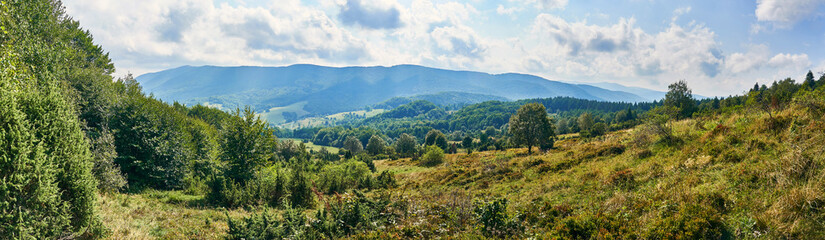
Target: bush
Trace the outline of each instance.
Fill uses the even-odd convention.
[[[209,191],[206,197],[208,202],[222,206],[229,207],[236,207],[266,205],[273,207],[281,207],[284,199],[288,194],[287,183],[287,179],[284,173],[285,169],[265,169],[255,173],[253,178],[245,183],[238,183],[231,179],[221,175],[213,177],[209,182]]]
[[[366,153],[367,152],[362,152],[355,156],[355,158],[359,161],[365,163],[371,172],[375,172],[376,170],[373,160],[373,157]]]
[[[319,231],[316,229],[308,227],[306,216],[298,209],[286,208],[280,218],[274,214],[265,209],[262,213],[258,214],[253,213],[251,216],[240,219],[231,219],[227,213],[228,225],[228,234],[227,239],[239,240],[244,239],[318,239],[322,237]]]
[[[354,233],[360,231],[372,230],[395,222],[396,215],[389,211],[391,202],[388,198],[372,199],[365,196],[356,190],[353,194],[339,195],[335,198],[328,201],[325,209],[319,210],[316,214],[316,219],[310,223],[310,228],[322,232],[326,237],[331,239],[340,238]]]
[[[513,216],[508,215],[506,211],[507,205],[507,200],[502,198],[489,202],[476,201],[474,212],[476,221],[480,224],[479,228],[484,235],[488,237],[497,237],[501,238],[506,237],[513,237],[517,236],[523,232],[523,227],[519,218],[520,216],[517,214]]]
[[[366,164],[362,162],[352,160],[348,160],[339,164],[333,164],[324,166],[318,173],[318,184],[319,190],[329,194],[338,193],[342,193],[350,189],[371,188],[373,184],[371,173]]]
[[[289,199],[292,207],[311,207],[314,203],[314,199],[310,184],[302,167],[295,167],[292,172],[293,172],[292,176],[290,180],[289,189],[290,195]]]
[[[442,149],[436,146],[432,145],[426,147],[426,152],[423,157],[421,161],[421,165],[426,166],[434,166],[442,163],[444,159],[444,153]]]
[[[395,174],[384,169],[376,179],[375,182],[375,187],[378,188],[393,188],[397,186],[397,181],[395,177]]]

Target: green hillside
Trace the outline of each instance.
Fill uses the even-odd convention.
[[[283,129],[273,127],[261,117],[280,111],[256,112],[249,106],[227,112],[213,107],[164,102],[145,92],[131,75],[113,78],[114,66],[106,53],[64,10],[59,0],[13,0],[0,2],[0,158],[0,239],[823,239],[825,229],[825,74],[817,79],[809,70],[804,80],[785,79],[748,89],[743,95],[697,100],[685,80],[672,83],[662,101],[643,103],[608,102],[564,97],[527,99],[511,102],[495,101],[447,106],[417,99],[391,108],[330,116],[322,121],[338,121],[335,126]]]

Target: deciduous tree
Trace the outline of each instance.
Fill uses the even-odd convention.
[[[511,118],[509,122],[509,132],[512,136],[511,140],[516,145],[526,145],[530,154],[533,146],[539,146],[544,149],[551,148],[553,144],[554,128],[544,106],[537,103],[524,104]]]

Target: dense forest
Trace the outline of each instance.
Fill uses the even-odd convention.
[[[696,100],[685,80],[672,83],[664,100],[650,103],[612,103],[563,97],[512,101],[494,101],[444,108],[424,100],[409,101],[379,115],[333,127],[286,131],[273,128],[247,107],[228,112],[199,105],[166,103],[146,94],[132,76],[115,77],[112,61],[87,30],[65,13],[59,0],[8,0],[0,5],[0,208],[0,237],[7,239],[190,238],[261,239],[510,238],[568,239],[719,239],[742,238],[815,239],[825,234],[823,138],[825,134],[822,118],[825,108],[825,75],[817,78],[810,71],[801,83],[789,78],[766,85],[757,85],[738,96]],[[193,223],[187,226],[155,224],[146,235],[138,235],[142,226],[113,220],[142,218],[160,221]],[[336,151],[309,148],[309,143],[340,148]],[[281,141],[279,133],[306,141]]]

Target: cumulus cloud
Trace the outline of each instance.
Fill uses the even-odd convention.
[[[720,50],[721,45],[716,39],[715,33],[704,25],[693,23],[683,26],[673,22],[661,32],[646,32],[636,26],[635,19],[619,19],[616,23],[607,25],[595,25],[584,22],[571,22],[549,14],[541,14],[536,18],[531,33],[540,44],[528,52],[534,52],[537,57],[523,63],[525,69],[535,69],[543,68],[547,74],[567,78],[585,78],[610,80],[627,79],[643,86],[663,89],[667,84],[680,79],[684,79],[699,92],[711,95],[742,88],[755,79],[764,81],[782,74],[787,74],[810,65],[807,54],[781,54],[771,55],[769,48],[764,45],[756,45],[742,53],[725,54]],[[766,75],[764,71],[771,71],[778,74]]]
[[[481,58],[486,50],[482,44],[478,42],[475,32],[471,29],[467,27],[441,27],[434,29],[431,33],[432,37],[435,42],[435,46],[440,49],[453,54],[471,58]]]
[[[563,9],[567,6],[568,2],[568,0],[508,0],[511,2],[521,2],[525,4],[533,4],[540,9],[548,10],[559,9]]]
[[[502,15],[512,15],[520,10],[519,8],[515,7],[511,7],[507,8],[500,4],[499,4],[497,8],[496,9],[497,14]]]
[[[357,38],[351,33],[341,28],[322,11],[308,7],[296,0],[279,1],[277,6],[246,7],[223,4],[217,7],[208,1],[192,0],[171,1],[161,0],[103,2],[89,0],[66,1],[67,11],[93,33],[97,42],[110,52],[117,66],[130,66],[125,70],[139,73],[186,64],[255,65],[291,64],[298,62],[311,62],[330,65],[357,60],[367,60],[372,57],[366,41]]]
[[[317,6],[297,0],[285,0],[255,6],[222,4],[199,0],[175,0],[113,1],[75,0],[66,2],[67,12],[94,34],[96,41],[109,51],[121,74],[126,70],[137,74],[185,65],[286,65],[298,63],[309,63],[332,66],[418,64],[435,67],[496,73],[515,72],[534,74],[554,80],[589,81],[608,81],[663,90],[668,84],[681,79],[687,80],[697,93],[705,95],[729,95],[731,90],[749,88],[754,81],[767,82],[807,72],[812,62],[806,54],[772,52],[768,44],[749,45],[741,52],[724,53],[714,33],[706,26],[692,22],[681,26],[676,19],[690,12],[690,7],[676,9],[660,31],[646,31],[638,26],[635,18],[604,19],[598,25],[538,12],[532,20],[518,24],[524,28],[513,35],[503,37],[482,28],[473,28],[473,22],[490,17],[506,18],[500,14],[513,16],[535,5],[544,9],[562,9],[568,1],[528,0],[513,0],[494,9],[477,10],[471,3],[412,0],[399,4],[397,0],[339,0],[322,2]]]
[[[391,7],[386,9],[372,8],[363,6],[361,0],[348,0],[345,5],[341,6],[341,10],[338,16],[342,23],[349,25],[359,25],[366,28],[377,29],[393,29],[401,27],[403,24],[399,18],[400,13],[397,8]]]
[[[755,15],[759,21],[772,22],[776,23],[781,27],[788,27],[801,20],[812,17],[821,4],[825,3],[825,0],[758,0]]]

